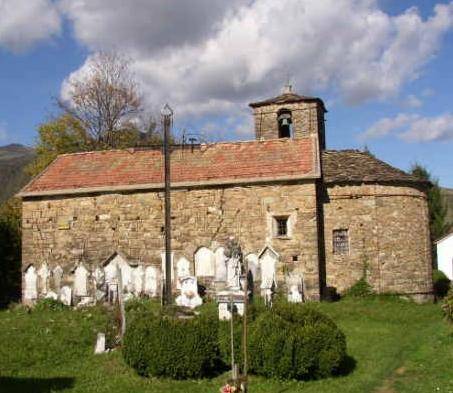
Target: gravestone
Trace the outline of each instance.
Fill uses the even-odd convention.
[[[135,268],[132,271],[133,291],[134,295],[138,297],[143,293],[145,277],[145,271],[144,266],[140,265]]]
[[[38,296],[37,283],[38,276],[37,275],[36,270],[33,265],[30,265],[26,270],[24,276],[24,286],[25,284],[24,293],[24,299],[29,301],[33,301],[37,299]]]
[[[144,288],[145,294],[146,294],[151,297],[153,297],[157,296],[158,292],[158,272],[156,267],[154,266],[147,266],[145,270],[145,283]]]
[[[187,307],[192,309],[202,304],[202,300],[198,293],[198,289],[197,278],[193,276],[188,276],[181,279],[181,294],[175,300],[177,305]]]
[[[106,340],[105,333],[98,333],[96,342],[94,354],[100,354],[105,352],[106,350]]]
[[[58,299],[58,297],[57,293],[56,293],[52,291],[48,291],[46,295],[45,294],[45,299],[49,299],[56,300]]]
[[[249,272],[252,274],[253,281],[257,280],[258,276],[259,266],[259,262],[258,257],[257,255],[252,253],[253,254],[248,254],[246,257]]]
[[[219,320],[230,320],[232,315],[232,309],[235,314],[240,316],[244,316],[244,301],[243,294],[239,292],[223,291],[218,293],[217,299],[218,307],[218,314]]]
[[[42,295],[46,295],[49,289],[49,285],[50,273],[47,263],[44,262],[38,271],[38,283],[39,291]]]
[[[162,277],[162,281],[165,282],[166,272],[166,261],[165,252],[161,252],[161,267]],[[170,260],[171,268],[171,282],[173,285],[174,281],[174,273],[175,275],[174,266],[174,254],[172,251]]]
[[[195,254],[195,273],[196,277],[215,277],[215,256],[212,251],[205,247],[200,247]]]
[[[270,303],[277,284],[276,279],[276,267],[279,256],[271,247],[267,246],[260,254],[259,259],[259,263],[261,270],[261,282],[260,287],[262,295],[265,299],[265,303]]]
[[[74,294],[75,296],[84,297],[88,296],[88,277],[89,273],[87,269],[82,265],[78,265],[74,272],[75,275],[74,280]]]
[[[299,303],[303,302],[303,280],[301,276],[293,274],[292,274],[288,276],[287,280],[287,284],[289,288],[288,295],[288,301],[294,303]]]
[[[177,288],[177,289],[181,289],[181,283],[180,281],[183,277],[190,276],[191,272],[190,271],[190,262],[187,258],[183,257],[180,257],[176,264]]]
[[[220,247],[216,250],[215,255],[215,281],[224,282],[227,280],[227,259],[225,255],[225,249],[222,247]]]
[[[63,286],[60,291],[60,301],[64,304],[68,306],[71,306],[72,302],[72,289],[68,286]]]
[[[57,265],[53,270],[53,277],[54,291],[55,289],[56,293],[59,293],[61,288],[61,283],[63,275],[63,270],[61,266],[59,265]]]
[[[122,290],[125,292],[133,292],[132,273],[132,268],[126,260],[119,253],[115,253],[111,258],[104,268],[105,280],[106,285],[108,289],[108,294],[115,290],[118,291],[118,284],[121,279],[122,285]]]
[[[96,268],[93,275],[95,283],[96,288],[99,288],[103,286],[105,282],[105,274],[103,270],[101,268],[97,267]]]

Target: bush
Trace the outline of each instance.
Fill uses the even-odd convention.
[[[442,271],[438,270],[433,270],[433,288],[434,294],[436,298],[441,298],[445,297],[445,296],[449,290],[450,286],[450,281],[448,278]]]
[[[449,322],[453,322],[453,288],[451,288],[448,293],[444,300],[442,307],[442,309],[444,313],[446,318]]]
[[[218,340],[221,359],[225,365],[229,367],[231,364],[231,321],[220,321],[219,323]],[[243,364],[243,350],[242,346],[243,336],[243,320],[240,316],[235,316],[233,330],[234,328],[234,345],[235,363],[241,368]],[[267,310],[261,298],[257,298],[253,303],[248,305],[248,323],[249,325],[263,312]],[[216,311],[217,313],[217,306]]]
[[[338,371],[346,355],[346,341],[344,335],[331,319],[309,307],[295,304],[281,303],[275,305],[273,309],[263,313],[252,323],[249,341],[250,366],[251,372],[268,377],[287,379],[306,379],[327,377]]]
[[[61,301],[49,298],[47,299],[42,299],[37,302],[33,309],[35,311],[39,312],[47,310],[54,311],[62,311],[70,308],[61,302]]]
[[[217,339],[218,322],[217,315],[209,313],[194,317],[181,319],[161,313],[153,318],[133,318],[129,323],[123,343],[123,354],[127,363],[135,369],[140,375],[149,376],[162,376],[177,379],[199,378],[211,375],[219,364],[219,353]]]
[[[363,297],[368,297],[372,295],[374,293],[371,286],[370,285],[367,281],[365,277],[363,277],[359,280],[347,290],[344,294],[345,297],[356,297],[354,298]]]

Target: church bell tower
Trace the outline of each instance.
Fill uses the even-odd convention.
[[[276,97],[248,104],[253,110],[255,129],[255,135],[257,140],[263,140],[283,138],[290,138],[297,139],[312,136],[316,136],[319,141],[320,150],[325,150],[325,123],[324,118],[326,111],[323,101],[319,98],[299,95],[293,92],[291,85],[288,84],[284,89],[282,94]]]

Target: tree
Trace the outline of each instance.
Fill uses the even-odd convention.
[[[453,225],[446,220],[447,214],[447,206],[441,194],[441,190],[438,184],[438,180],[434,178],[426,168],[419,164],[414,164],[411,170],[411,174],[422,180],[428,181],[432,184],[427,191],[427,195],[429,214],[431,241],[434,242],[449,232]],[[434,248],[433,249],[433,261],[435,261],[436,255]]]
[[[11,199],[0,206],[0,307],[3,307],[12,301],[16,301],[20,299],[21,278],[21,228],[20,224],[21,216],[21,205],[19,199]]]
[[[92,150],[94,145],[79,121],[70,115],[64,114],[38,126],[38,139],[35,147],[36,153],[36,158],[26,169],[27,173],[33,176],[38,174],[47,167],[47,165],[55,159],[59,154],[70,153]]]
[[[86,73],[83,77],[70,79],[67,99],[58,101],[60,108],[67,114],[78,120],[93,142],[103,148],[118,147],[124,142],[124,137],[137,137],[137,128],[133,123],[142,111],[142,102],[137,85],[129,68],[129,60],[114,52],[101,52],[92,56],[88,63]]]

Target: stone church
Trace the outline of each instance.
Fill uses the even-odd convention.
[[[172,278],[175,295],[180,288],[179,277],[194,275],[210,294],[225,287],[225,243],[233,237],[239,242],[253,278],[254,288],[287,291],[295,282],[306,300],[318,300],[332,291],[343,292],[364,276],[377,293],[396,293],[422,300],[430,297],[432,290],[430,241],[425,183],[365,152],[354,150],[326,150],[325,107],[322,99],[298,95],[287,88],[283,94],[267,100],[251,103],[256,137],[252,141],[229,142],[173,147],[171,152],[172,256]],[[159,149],[129,149],[62,154],[18,194],[23,199],[23,301],[32,302],[41,297],[59,296],[69,303],[108,299],[116,295],[108,286],[121,276],[123,291],[132,296],[160,296],[162,287],[164,248],[163,154]]]

